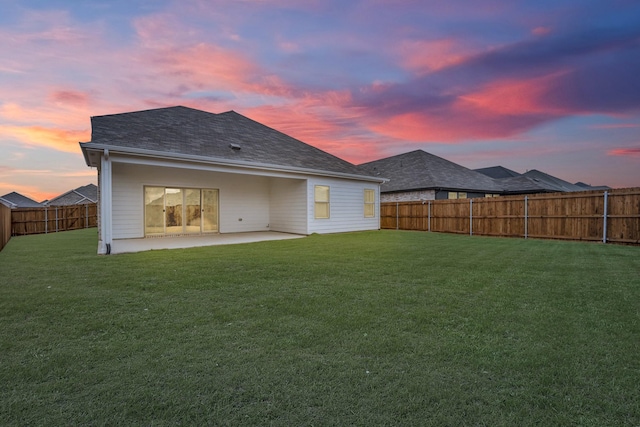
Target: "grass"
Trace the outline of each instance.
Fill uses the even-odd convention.
[[[7,425],[278,425],[565,426],[639,426],[640,417],[640,247],[550,241],[486,238],[415,232],[388,231],[311,236],[305,239],[96,257],[96,229],[13,238],[0,254],[0,423]]]

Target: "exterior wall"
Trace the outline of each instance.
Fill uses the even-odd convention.
[[[113,238],[118,239],[144,237],[144,186],[159,186],[185,188],[219,188],[219,228],[221,233],[256,231],[264,231],[269,229],[269,178],[249,175],[244,175],[166,167],[137,165],[113,162]]]
[[[307,225],[307,205],[306,203],[307,181],[303,179],[296,180],[276,178],[271,178],[270,183],[270,230],[275,231],[302,234],[308,234]]]
[[[322,234],[338,232],[378,230],[380,226],[379,199],[380,201],[379,185],[376,183],[317,177],[308,179],[307,200],[308,222],[309,222],[308,233],[318,233]],[[315,185],[326,185],[330,187],[330,219],[315,219],[315,210],[314,189]],[[364,217],[364,189],[374,189],[376,194],[375,215],[372,219]]]
[[[381,193],[381,202],[399,202],[414,201],[431,200],[435,200],[436,198],[435,190],[421,190],[417,191],[400,192],[388,193]]]
[[[447,191],[438,191],[436,195],[436,199],[439,200],[444,200],[449,198],[449,190],[445,190]],[[469,192],[467,192],[467,197],[465,198],[483,198],[487,195],[485,193]],[[453,191],[460,191],[458,190],[450,190]]]
[[[144,238],[144,186],[186,188],[210,188],[219,190],[219,233],[262,231],[268,230],[301,234],[375,230],[380,228],[379,183],[282,172],[273,172],[223,166],[200,165],[187,162],[151,159],[111,155],[110,166],[113,173],[111,182],[110,239]],[[330,219],[315,219],[314,185],[328,185],[330,189]],[[364,189],[372,189],[375,193],[375,217],[364,218]]]

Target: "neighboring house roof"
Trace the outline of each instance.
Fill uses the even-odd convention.
[[[81,204],[96,203],[97,201],[97,186],[94,184],[89,184],[84,186],[76,188],[43,203],[44,205],[51,206],[65,206]]]
[[[427,189],[456,190],[472,192],[500,193],[500,188],[493,179],[485,175],[421,150],[406,153],[362,164],[358,166],[374,175],[388,178],[389,182],[382,184],[381,191],[386,192],[410,191]]]
[[[586,189],[545,173],[535,170],[531,170],[518,176],[499,179],[495,180],[497,184],[501,186],[504,194],[515,194],[555,192],[566,192],[585,191]]]
[[[584,188],[584,190],[608,190],[612,188],[608,186],[592,186],[588,184],[582,182],[578,182],[573,185],[575,185]]]
[[[185,160],[201,161],[240,166],[296,171],[317,172],[366,177],[366,173],[357,166],[253,120],[233,111],[216,114],[180,106],[103,116],[91,117],[92,137],[90,142],[81,144],[87,165],[96,166],[100,156],[98,150],[107,149],[124,153],[140,154]],[[369,176],[369,180],[383,181]]]
[[[541,184],[545,188],[554,191],[563,192],[584,191],[584,188],[573,184],[569,182],[534,169],[532,169],[523,174],[522,175],[531,179],[537,183]]]
[[[481,173],[492,178],[497,179],[512,177],[516,177],[522,175],[518,173],[502,166],[492,166],[494,167],[489,167],[477,169],[474,169],[474,171]]]
[[[15,192],[11,192],[0,197],[0,202],[1,202],[11,208],[36,207],[42,207],[41,203],[37,202],[34,200],[19,193]]]

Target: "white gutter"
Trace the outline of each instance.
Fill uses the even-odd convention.
[[[278,172],[295,172],[316,175],[355,179],[383,183],[388,181],[388,179],[376,177],[323,170],[301,168],[299,167],[287,167],[280,165],[249,162],[213,157],[190,155],[179,153],[170,153],[152,150],[139,149],[101,144],[89,143],[80,143],[87,165],[92,167],[87,154],[88,150],[95,151],[99,153],[104,151],[117,154],[124,154],[137,156],[152,157],[168,160],[179,160],[226,166],[230,166],[251,169],[266,170]]]

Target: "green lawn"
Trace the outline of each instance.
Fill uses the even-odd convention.
[[[268,425],[571,426],[640,426],[640,248],[599,244],[473,237],[419,232],[385,231],[318,236],[293,240],[97,257],[97,229],[13,238],[0,254],[0,423],[7,425],[147,425]]]

